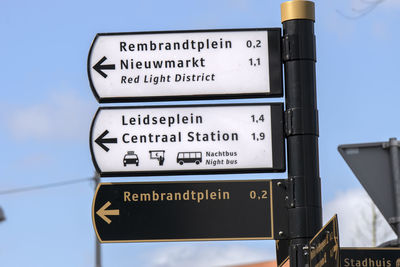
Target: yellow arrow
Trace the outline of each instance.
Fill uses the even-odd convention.
[[[108,215],[119,215],[120,213],[118,209],[110,210],[106,210],[111,204],[111,202],[109,201],[103,205],[96,213],[99,216],[110,225],[111,221],[107,216]]]

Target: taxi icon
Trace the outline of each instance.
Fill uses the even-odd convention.
[[[139,159],[137,155],[137,154],[134,153],[134,151],[127,151],[127,155],[126,153],[123,159],[123,164],[125,168],[128,164],[135,164],[137,167],[139,164]]]

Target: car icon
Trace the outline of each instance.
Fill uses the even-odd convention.
[[[125,168],[128,164],[135,164],[137,167],[139,164],[139,159],[137,155],[137,154],[134,153],[134,151],[128,151],[126,155],[124,156],[123,163]]]

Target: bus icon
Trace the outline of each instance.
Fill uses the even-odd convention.
[[[194,163],[197,165],[199,165],[202,161],[202,153],[200,152],[178,152],[177,157],[177,163],[181,165],[182,165],[185,163]]]

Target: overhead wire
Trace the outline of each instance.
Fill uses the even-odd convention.
[[[55,187],[59,187],[74,184],[83,182],[92,181],[96,179],[96,177],[91,177],[89,178],[84,178],[72,180],[58,182],[41,185],[35,186],[25,187],[12,189],[4,190],[0,191],[0,195],[19,193],[30,191],[45,189]]]

